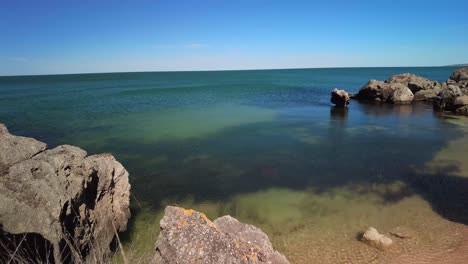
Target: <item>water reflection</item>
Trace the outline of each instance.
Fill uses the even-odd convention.
[[[369,115],[378,117],[381,116],[390,116],[388,115],[404,117],[419,115],[427,115],[432,108],[432,105],[427,103],[421,102],[416,102],[412,104],[392,104],[376,102],[369,102],[353,101],[353,103],[357,104],[360,109]]]
[[[333,120],[342,121],[346,121],[348,118],[349,110],[347,109],[349,108],[332,106],[331,108],[330,106],[330,118]]]

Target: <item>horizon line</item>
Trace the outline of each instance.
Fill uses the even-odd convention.
[[[50,76],[75,75],[81,75],[104,74],[129,73],[166,73],[189,72],[217,72],[240,71],[257,71],[280,70],[290,70],[313,69],[333,69],[372,68],[420,68],[443,67],[466,67],[468,64],[452,64],[450,65],[428,66],[350,66],[328,67],[314,67],[280,68],[263,68],[241,69],[235,69],[201,70],[158,70],[136,71],[123,71],[101,72],[87,72],[65,73],[58,73],[36,74],[12,75],[0,75],[0,77],[27,77]]]

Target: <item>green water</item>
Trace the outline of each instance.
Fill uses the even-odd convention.
[[[355,234],[371,225],[384,229],[404,224],[417,230],[416,220],[427,219],[427,230],[451,230],[450,223],[468,224],[468,211],[459,206],[467,201],[463,191],[444,195],[454,184],[468,188],[466,181],[457,179],[449,169],[441,175],[443,180],[432,181],[423,170],[453,141],[463,137],[467,130],[446,118],[434,114],[430,105],[420,104],[399,106],[364,104],[353,101],[347,111],[333,108],[329,102],[331,88],[339,87],[354,93],[370,79],[384,79],[393,74],[411,72],[433,80],[444,81],[457,68],[437,67],[433,68],[378,68],[197,72],[133,73],[8,77],[0,77],[0,122],[5,123],[13,134],[35,137],[52,147],[65,143],[79,146],[90,153],[111,152],[130,172],[133,196],[132,205],[133,216],[127,233],[123,235],[128,251],[140,255],[151,254],[163,208],[168,204],[188,207],[203,211],[210,219],[227,213],[260,227],[271,237],[274,246],[296,263],[309,263],[313,261],[335,263],[340,259],[365,261],[376,257],[355,240]],[[449,157],[447,161],[463,168],[464,161]],[[468,121],[462,118],[456,122],[464,124]],[[346,248],[342,257],[339,252]]]

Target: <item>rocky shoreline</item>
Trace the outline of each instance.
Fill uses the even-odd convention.
[[[104,263],[112,257],[112,246],[117,233],[125,230],[130,216],[130,188],[128,172],[111,154],[87,155],[86,151],[74,146],[64,145],[48,150],[46,144],[34,139],[11,135],[4,125],[0,123],[0,262],[5,263]]]
[[[468,115],[468,68],[462,68],[452,73],[448,80],[444,82],[433,81],[411,73],[400,74],[391,76],[386,81],[371,80],[361,88],[357,94],[351,94],[343,90],[335,89],[331,92],[331,102],[338,107],[343,107],[349,104],[344,102],[349,102],[349,98],[364,101],[398,104],[410,104],[417,101],[432,102],[435,111],[446,111],[462,115]]]

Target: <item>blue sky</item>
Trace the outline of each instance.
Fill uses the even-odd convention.
[[[74,1],[0,0],[0,75],[133,71],[208,70],[277,68],[386,66],[423,66],[468,63],[468,1],[386,1],[334,1],[270,1],[266,0],[206,1],[132,1],[78,0]]]

